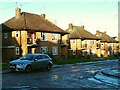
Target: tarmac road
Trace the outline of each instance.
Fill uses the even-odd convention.
[[[101,61],[87,63],[83,63],[71,64],[58,66],[54,67],[51,71],[47,71],[43,70],[37,71],[34,72],[29,74],[21,73],[10,73],[10,72],[2,74],[2,88],[5,89],[12,88],[17,90],[19,88],[25,88],[30,90],[30,88],[36,89],[41,88],[80,88],[97,88],[103,90],[103,89],[112,90],[118,90],[120,87],[118,84],[117,86],[115,85],[109,84],[105,82],[101,82],[101,81],[95,79],[94,76],[102,69],[108,69],[117,68],[119,67],[118,62],[118,60],[107,60],[103,61],[105,60]],[[120,79],[119,77],[118,79]]]

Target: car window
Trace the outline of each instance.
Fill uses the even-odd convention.
[[[26,55],[20,58],[20,60],[31,60],[35,57],[34,56],[30,54],[26,54]]]
[[[48,59],[50,58],[46,55],[42,55],[42,59]]]
[[[37,56],[34,58],[37,60],[42,59],[41,55]]]

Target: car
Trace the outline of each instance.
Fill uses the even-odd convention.
[[[11,61],[9,62],[9,66],[11,71],[24,71],[28,73],[29,73],[34,70],[37,69],[41,69],[46,68],[44,69],[50,70],[51,69],[53,64],[52,61],[52,59],[48,56],[50,55],[44,54],[27,54],[25,55],[20,58],[16,60]]]

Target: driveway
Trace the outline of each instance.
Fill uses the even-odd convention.
[[[6,89],[11,88],[34,88],[32,89],[41,88],[98,88],[103,90],[104,89],[106,90],[106,88],[109,89],[116,89],[120,88],[120,86],[118,85],[110,84],[106,82],[100,81],[94,78],[97,73],[100,73],[98,72],[102,70],[100,69],[107,69],[118,68],[118,60],[106,60],[104,61],[100,61],[87,63],[83,63],[71,64],[58,66],[54,67],[51,71],[47,71],[43,70],[37,71],[34,72],[29,74],[21,73],[10,73],[10,72],[2,74],[2,88]]]

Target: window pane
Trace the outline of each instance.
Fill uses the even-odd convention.
[[[41,32],[41,40],[46,41],[47,39],[47,34],[45,32]]]
[[[16,47],[16,55],[19,55],[19,47]]]
[[[55,45],[52,49],[53,56],[54,55],[58,55],[58,47],[56,46]]]
[[[58,36],[58,34],[53,33],[52,36],[52,40],[57,40]]]
[[[20,32],[16,31],[16,37],[19,37],[19,33]]]
[[[8,37],[7,33],[4,33],[4,38],[7,38]]]
[[[41,50],[40,52],[44,54],[46,54],[48,52],[48,48],[45,46],[46,47],[41,47],[40,51]]]

